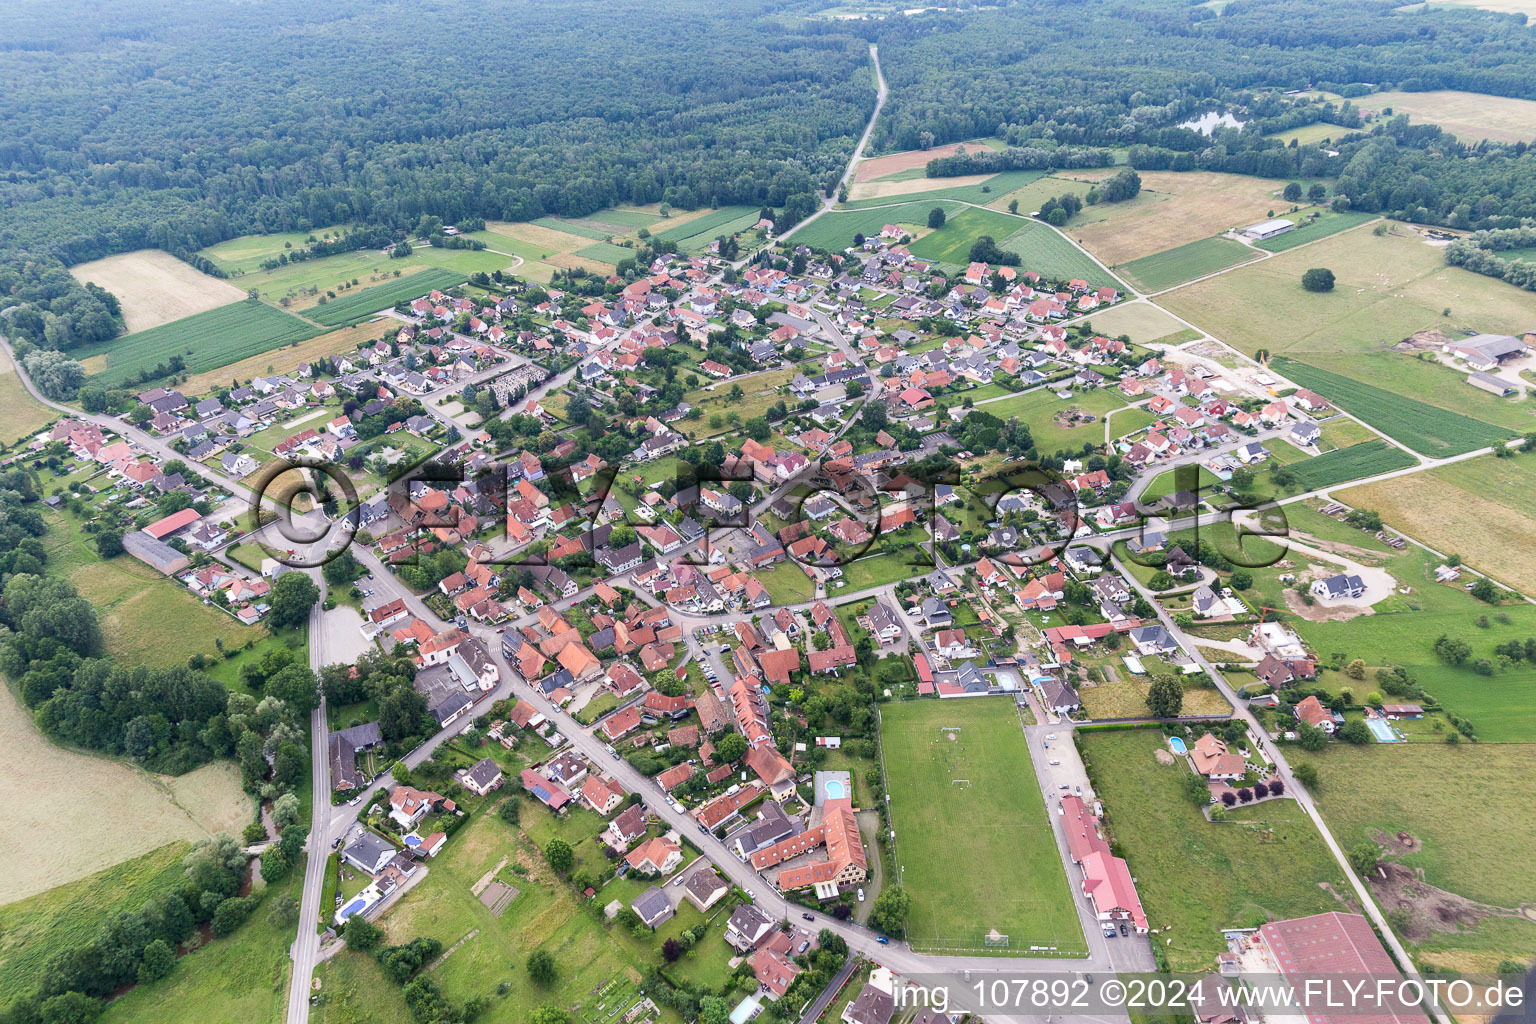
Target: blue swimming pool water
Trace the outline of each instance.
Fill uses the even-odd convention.
[[[1371,718],[1366,720],[1367,726],[1376,738],[1378,742],[1387,743],[1399,742],[1400,740],[1390,723],[1386,720],[1378,718]]]
[[[1187,749],[1182,739],[1178,737],[1169,737],[1168,742],[1170,747],[1174,753],[1181,756],[1187,753]]]
[[[414,848],[422,844],[422,839],[413,833],[402,836],[402,841],[409,847]]]
[[[339,916],[343,920],[353,915],[362,911],[366,906],[366,901],[360,898],[355,899],[342,910]]]
[[[833,779],[825,782],[824,787],[824,791],[827,798],[832,799],[842,799],[845,795],[843,783],[839,780]]]

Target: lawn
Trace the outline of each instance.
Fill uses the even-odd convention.
[[[1178,476],[1181,469],[1187,477],[1189,471],[1187,467],[1177,467],[1163,472],[1153,479],[1141,493],[1142,503],[1148,503],[1173,493],[1181,488]],[[1195,465],[1197,485],[1202,496],[1223,485],[1222,481],[1203,466]]]
[[[773,568],[753,573],[768,591],[774,605],[798,604],[812,600],[814,596],[814,583],[794,562],[784,562]]]
[[[993,929],[1009,936],[1008,953],[1023,956],[1032,945],[1052,947],[1063,953],[1082,953],[1086,947],[1047,811],[1012,700],[983,698],[959,702],[915,702],[885,705],[881,713],[882,754],[890,797],[891,824],[897,835],[896,855],[904,885],[912,897],[907,939],[916,950],[984,949],[984,935]],[[940,727],[960,727],[959,734],[943,734]],[[907,866],[913,867],[913,881],[903,880]]]
[[[1086,714],[1093,719],[1144,717],[1150,714],[1145,700],[1153,673],[1150,665],[1147,674],[1133,676],[1122,662],[1114,666],[1118,680],[1080,686],[1079,692]],[[1187,687],[1185,693],[1181,714],[1188,715],[1229,714],[1232,708],[1214,687]]]
[[[1302,386],[1312,389],[1367,424],[1424,455],[1439,457],[1461,454],[1494,444],[1510,437],[1510,430],[1345,376],[1282,357],[1276,357],[1273,364],[1278,371]],[[1326,455],[1315,461],[1334,457]]]
[[[1107,416],[1109,437],[1113,440],[1129,435],[1151,426],[1158,418],[1143,406],[1137,406],[1116,410]]]
[[[914,256],[956,266],[963,266],[969,262],[969,252],[974,242],[981,236],[990,236],[998,243],[1022,227],[1027,221],[1009,214],[973,207],[965,207],[949,212],[943,225],[912,244],[910,248]]]
[[[1343,448],[1361,442],[1375,439],[1378,435],[1364,424],[1347,416],[1338,415],[1320,423],[1321,435],[1318,444],[1319,451],[1326,452],[1331,449]]]
[[[1228,822],[1209,823],[1184,793],[1183,783],[1188,767],[1181,761],[1171,765],[1158,764],[1153,755],[1165,746],[1161,731],[1153,729],[1111,731],[1079,730],[1076,735],[1097,794],[1106,807],[1106,825],[1128,862],[1151,927],[1164,930],[1158,937],[1173,971],[1208,971],[1225,946],[1219,930],[1229,927],[1255,927],[1261,923],[1339,909],[1339,904],[1320,884],[1331,883],[1342,892],[1343,876],[1308,817],[1290,799],[1234,810]]]
[[[1179,285],[1199,277],[1216,272],[1259,257],[1250,247],[1229,238],[1213,237],[1192,242],[1130,262],[1117,268],[1121,274],[1144,291],[1154,292]]]
[[[121,338],[75,349],[71,355],[87,364],[91,383],[110,388],[135,380],[140,371],[167,364],[172,356],[181,356],[187,370],[199,374],[260,353],[322,334],[321,329],[293,315],[263,303],[242,300]]]
[[[476,995],[492,996],[502,981],[510,987],[505,997],[493,998],[481,1021],[522,1023],[534,1007],[548,1002],[572,1011],[573,1020],[593,1022],[606,1019],[616,1006],[610,985],[637,988],[649,966],[635,955],[641,943],[601,924],[579,904],[576,893],[549,870],[528,831],[510,827],[493,814],[482,814],[455,834],[447,849],[430,863],[430,875],[405,896],[383,922],[390,942],[402,942],[421,935],[437,938],[446,949],[462,942],[432,975],[450,999],[458,1003]],[[494,916],[470,890],[488,872],[520,892],[499,918]],[[559,975],[553,986],[545,990],[533,985],[524,968],[530,951],[543,948],[554,954]],[[549,813],[524,801],[522,814],[525,825],[541,832]],[[650,959],[659,961],[659,945]],[[607,1009],[599,1014],[598,1003],[606,1003]]]
[[[1042,454],[1051,454],[1061,450],[1077,451],[1086,443],[1097,445],[1104,443],[1105,432],[1102,420],[1105,414],[1128,404],[1123,396],[1111,390],[1095,389],[1076,393],[1064,402],[1051,391],[1042,389],[998,401],[989,402],[979,407],[990,414],[1005,420],[1015,416],[1028,426],[1036,446]],[[1058,424],[1054,417],[1068,409],[1075,409],[1095,416],[1092,423],[1079,422],[1070,426]]]
[[[1536,462],[1526,456],[1503,460],[1487,456],[1438,467],[1421,473],[1363,485],[1339,493],[1342,501],[1379,512],[1388,524],[1441,551],[1461,555],[1470,565],[1524,590],[1536,590],[1536,546],[1522,539],[1536,537]]]
[[[446,289],[462,283],[467,275],[435,267],[379,285],[359,291],[311,308],[304,315],[317,322],[334,328],[368,319],[382,310],[388,310],[398,302],[423,296],[434,289]]]
[[[896,582],[907,579],[926,571],[931,564],[928,554],[922,551],[904,551],[911,545],[902,545],[903,551],[886,551],[858,559],[843,566],[843,579],[846,583],[846,592],[855,592]],[[913,531],[914,540],[922,535]]]
[[[1413,547],[1386,564],[1399,583],[1413,587],[1410,595],[1397,595],[1376,607],[1376,614],[1343,621],[1314,622],[1294,617],[1292,625],[1325,663],[1340,654],[1347,660],[1362,658],[1368,667],[1368,679],[1380,665],[1402,666],[1425,691],[1451,712],[1471,721],[1480,740],[1491,742],[1536,742],[1536,691],[1524,682],[1530,670],[1519,666],[1499,670],[1494,649],[1499,644],[1536,635],[1536,606],[1510,602],[1496,609],[1476,600],[1456,585],[1434,584],[1432,570],[1441,560]],[[1442,634],[1462,639],[1470,645],[1473,659],[1487,658],[1496,663],[1493,676],[1478,675],[1470,665],[1448,665],[1435,654],[1432,644]],[[1475,621],[1486,614],[1489,625],[1480,629]]]
[[[787,398],[778,391],[798,374],[797,368],[764,372],[722,383],[711,392],[700,388],[687,394],[686,401],[702,411],[703,419],[682,425],[690,437],[710,437],[736,429],[725,419],[727,413],[737,413],[740,423],[764,415],[769,407],[780,401],[794,402],[792,395]],[[744,396],[739,400],[730,399],[732,385],[740,385]],[[720,425],[710,425],[716,415],[721,417]]]
[[[1512,908],[1536,902],[1536,881],[1521,866],[1536,862],[1536,822],[1522,793],[1508,783],[1536,772],[1536,746],[1529,744],[1449,744],[1427,743],[1358,745],[1334,744],[1320,754],[1293,753],[1293,761],[1315,763],[1321,780],[1313,795],[1337,839],[1345,848],[1407,832],[1423,845],[1410,852],[1394,851],[1391,858],[1422,872],[1427,883],[1483,903]],[[1419,939],[1419,952],[1428,962],[1454,969],[1490,971],[1505,957],[1528,961],[1536,952],[1536,923],[1518,920],[1488,921],[1469,931],[1453,930]],[[1468,952],[1479,957],[1474,963],[1465,959]]]
[[[1358,130],[1345,128],[1325,122],[1316,122],[1298,128],[1266,136],[1266,138],[1277,138],[1287,145],[1294,140],[1298,146],[1316,143],[1331,139],[1337,139]]]
[[[1293,462],[1289,467],[1302,490],[1313,490],[1355,479],[1406,468],[1417,464],[1412,456],[1386,441],[1377,438],[1317,456]]]

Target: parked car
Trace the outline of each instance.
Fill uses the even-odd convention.
[[[878,936],[876,941],[882,944],[889,944],[889,939],[884,936]]]
[[[865,898],[864,892],[862,888],[857,889],[857,898],[859,902],[863,902]]]
[[[1053,766],[1059,766],[1062,762],[1058,759],[1053,759],[1048,763]]]
[[[1123,936],[1128,936],[1129,932],[1128,925],[1122,922],[1119,927],[1120,934]]]
[[[803,913],[802,918],[807,921],[814,921],[815,919],[814,915],[810,913]]]

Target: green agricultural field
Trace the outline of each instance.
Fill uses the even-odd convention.
[[[655,232],[655,236],[662,240],[686,246],[695,236],[707,236],[710,240],[721,234],[728,234],[727,226],[749,214],[759,212],[754,208],[743,206],[726,206],[665,231]],[[753,223],[757,222],[754,216]]]
[[[534,219],[531,223],[538,226],[577,235],[586,238],[599,241],[605,240],[611,236],[613,232],[585,225],[575,221],[549,217],[543,217]]]
[[[953,702],[917,702],[885,705],[881,713],[881,742],[900,872],[913,868],[913,878],[903,882],[913,898],[906,938],[916,950],[984,949],[984,935],[991,929],[1009,936],[1009,946],[999,954],[1024,955],[1031,945],[1051,946],[1064,953],[1083,953],[1086,946],[1050,821],[1016,711],[1010,699],[983,699]],[[940,732],[943,727],[960,727],[957,734]]]
[[[9,1004],[34,989],[45,975],[49,961],[60,954],[89,942],[112,915],[139,909],[145,902],[178,888],[187,878],[180,859],[191,849],[188,842],[174,842],[97,873],[0,908],[0,1003]]]
[[[1521,431],[1536,426],[1530,403],[1501,399],[1465,384],[1465,375],[1394,349],[1413,334],[1433,327],[1453,338],[1459,331],[1508,333],[1514,325],[1536,321],[1536,296],[1499,280],[1444,265],[1443,253],[1399,226],[1379,235],[1370,226],[1344,231],[1311,244],[1176,289],[1159,297],[1159,304],[1250,356],[1263,349],[1433,405]],[[1328,267],[1336,276],[1336,288],[1324,294],[1306,292],[1299,283],[1306,269]]]
[[[1185,326],[1164,310],[1149,301],[1135,300],[1115,305],[1106,310],[1093,312],[1090,322],[1094,333],[1110,337],[1127,336],[1133,343],[1143,344],[1168,338],[1186,330]]]
[[[1115,391],[1098,389],[1074,393],[1069,400],[1063,401],[1050,391],[1042,389],[1008,398],[981,404],[978,408],[1004,420],[1016,416],[1028,426],[1037,448],[1042,454],[1052,454],[1059,450],[1076,451],[1085,443],[1101,444],[1104,440],[1103,416],[1112,410],[1126,406],[1124,396]],[[1068,409],[1075,409],[1094,416],[1093,422],[1066,426],[1056,422],[1056,416]]]
[[[304,315],[318,323],[333,327],[347,325],[368,319],[380,311],[393,307],[397,302],[414,299],[425,295],[433,289],[445,289],[463,283],[465,276],[443,268],[432,268],[380,285],[359,291],[306,310]]]
[[[616,264],[626,259],[635,259],[635,250],[606,242],[599,242],[576,250],[575,255],[581,257],[609,264]]]
[[[975,184],[963,185],[926,191],[855,200],[841,205],[840,209],[863,209],[900,202],[909,198],[920,200],[947,199],[987,205],[996,198],[1022,188],[1044,177],[1044,171],[1017,170],[1001,172]],[[912,178],[885,178],[879,180],[912,180],[923,176],[921,168]]]
[[[796,229],[790,237],[794,242],[832,251],[839,251],[854,244],[854,235],[861,234],[870,237],[877,237],[885,224],[894,224],[911,227],[915,235],[926,225],[929,212],[936,206],[944,207],[948,216],[966,208],[956,203],[939,201],[904,203],[900,205],[848,211],[835,210],[823,215],[803,228]]]
[[[1158,937],[1173,971],[1206,971],[1225,948],[1220,930],[1227,927],[1253,927],[1266,922],[1338,909],[1337,901],[1318,883],[1331,882],[1343,892],[1343,874],[1307,815],[1288,799],[1233,810],[1227,822],[1209,823],[1185,794],[1183,784],[1189,770],[1182,760],[1170,765],[1159,764],[1154,755],[1166,745],[1159,729],[1078,731],[1076,735],[1096,791],[1106,806],[1106,826],[1126,857],[1151,928],[1166,930]]]
[[[1313,490],[1352,480],[1410,467],[1417,464],[1412,456],[1387,442],[1378,438],[1318,456],[1294,462],[1290,468],[1302,490]]]
[[[105,387],[116,387],[135,380],[140,371],[166,364],[172,356],[181,356],[190,372],[205,372],[285,345],[306,340],[323,332],[320,328],[286,312],[260,302],[240,301],[114,340],[76,349],[71,354],[84,362],[105,356],[105,367],[91,374],[90,382]]]
[[[1277,356],[1272,364],[1278,371],[1298,384],[1313,390],[1374,428],[1425,455],[1439,457],[1461,454],[1508,439],[1511,431],[1307,364]],[[1331,456],[1320,456],[1318,462]]]
[[[1536,830],[1525,797],[1507,782],[1536,772],[1536,744],[1450,744],[1429,742],[1361,746],[1334,744],[1319,754],[1296,753],[1290,757],[1315,764],[1322,782],[1313,794],[1334,835],[1347,850],[1364,841],[1378,842],[1406,831],[1421,845],[1409,852],[1394,848],[1386,857],[1423,872],[1426,883],[1494,907],[1515,908],[1536,902],[1536,884],[1521,866],[1536,862]],[[1455,927],[1428,933],[1417,927],[1409,937],[1422,964],[1454,970],[1492,972],[1502,959],[1530,960],[1536,953],[1536,924],[1512,914],[1506,918],[1484,918],[1473,928]]]
[[[956,212],[949,213],[943,226],[913,243],[910,248],[914,256],[961,267],[968,263],[971,246],[980,236],[989,235],[999,244],[1027,222],[1007,214],[974,207],[966,207]]]
[[[1069,194],[1075,195],[1083,200],[1094,185],[1090,182],[1054,176],[1045,176],[986,202],[989,207],[1000,210],[1006,209],[1010,202],[1017,202],[1018,213],[1027,215],[1039,209],[1047,199]],[[1080,213],[1068,223],[1067,228],[1090,219],[1103,219],[1095,216],[1101,212],[1098,208],[1085,205]]]
[[[1092,256],[1080,249],[1056,230],[1041,222],[1014,218],[1015,231],[1005,238],[998,238],[998,244],[1005,250],[1019,253],[1021,270],[1034,270],[1048,277],[1063,280],[1081,278],[1096,286],[1108,285],[1124,292],[1125,284],[1100,265]]]
[[[1349,417],[1340,415],[1320,423],[1321,435],[1317,447],[1324,453],[1331,449],[1345,448],[1357,443],[1374,439],[1378,436],[1365,425]]]
[[[604,209],[579,220],[584,223],[592,223],[597,227],[609,225],[626,228],[648,227],[661,219],[659,213],[634,210]]]
[[[1332,235],[1375,219],[1379,215],[1362,212],[1352,212],[1336,213],[1324,210],[1318,218],[1310,222],[1301,220],[1308,211],[1304,210],[1287,216],[1298,221],[1298,227],[1291,231],[1273,238],[1254,242],[1256,247],[1272,252],[1281,252]]]
[[[1121,274],[1144,291],[1157,292],[1257,258],[1259,254],[1240,242],[1225,237],[1212,237],[1193,242],[1132,261],[1117,268]]]

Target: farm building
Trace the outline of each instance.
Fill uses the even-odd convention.
[[[1277,218],[1254,224],[1242,229],[1242,234],[1253,240],[1263,240],[1275,237],[1293,230],[1296,226],[1293,221],[1283,218]]]
[[[1515,393],[1518,389],[1512,384],[1484,372],[1474,372],[1468,376],[1467,381],[1471,385],[1501,397],[1506,397]]]
[[[190,563],[187,556],[159,540],[142,531],[134,531],[124,535],[122,539],[124,549],[134,557],[168,576],[180,572],[188,567]]]

